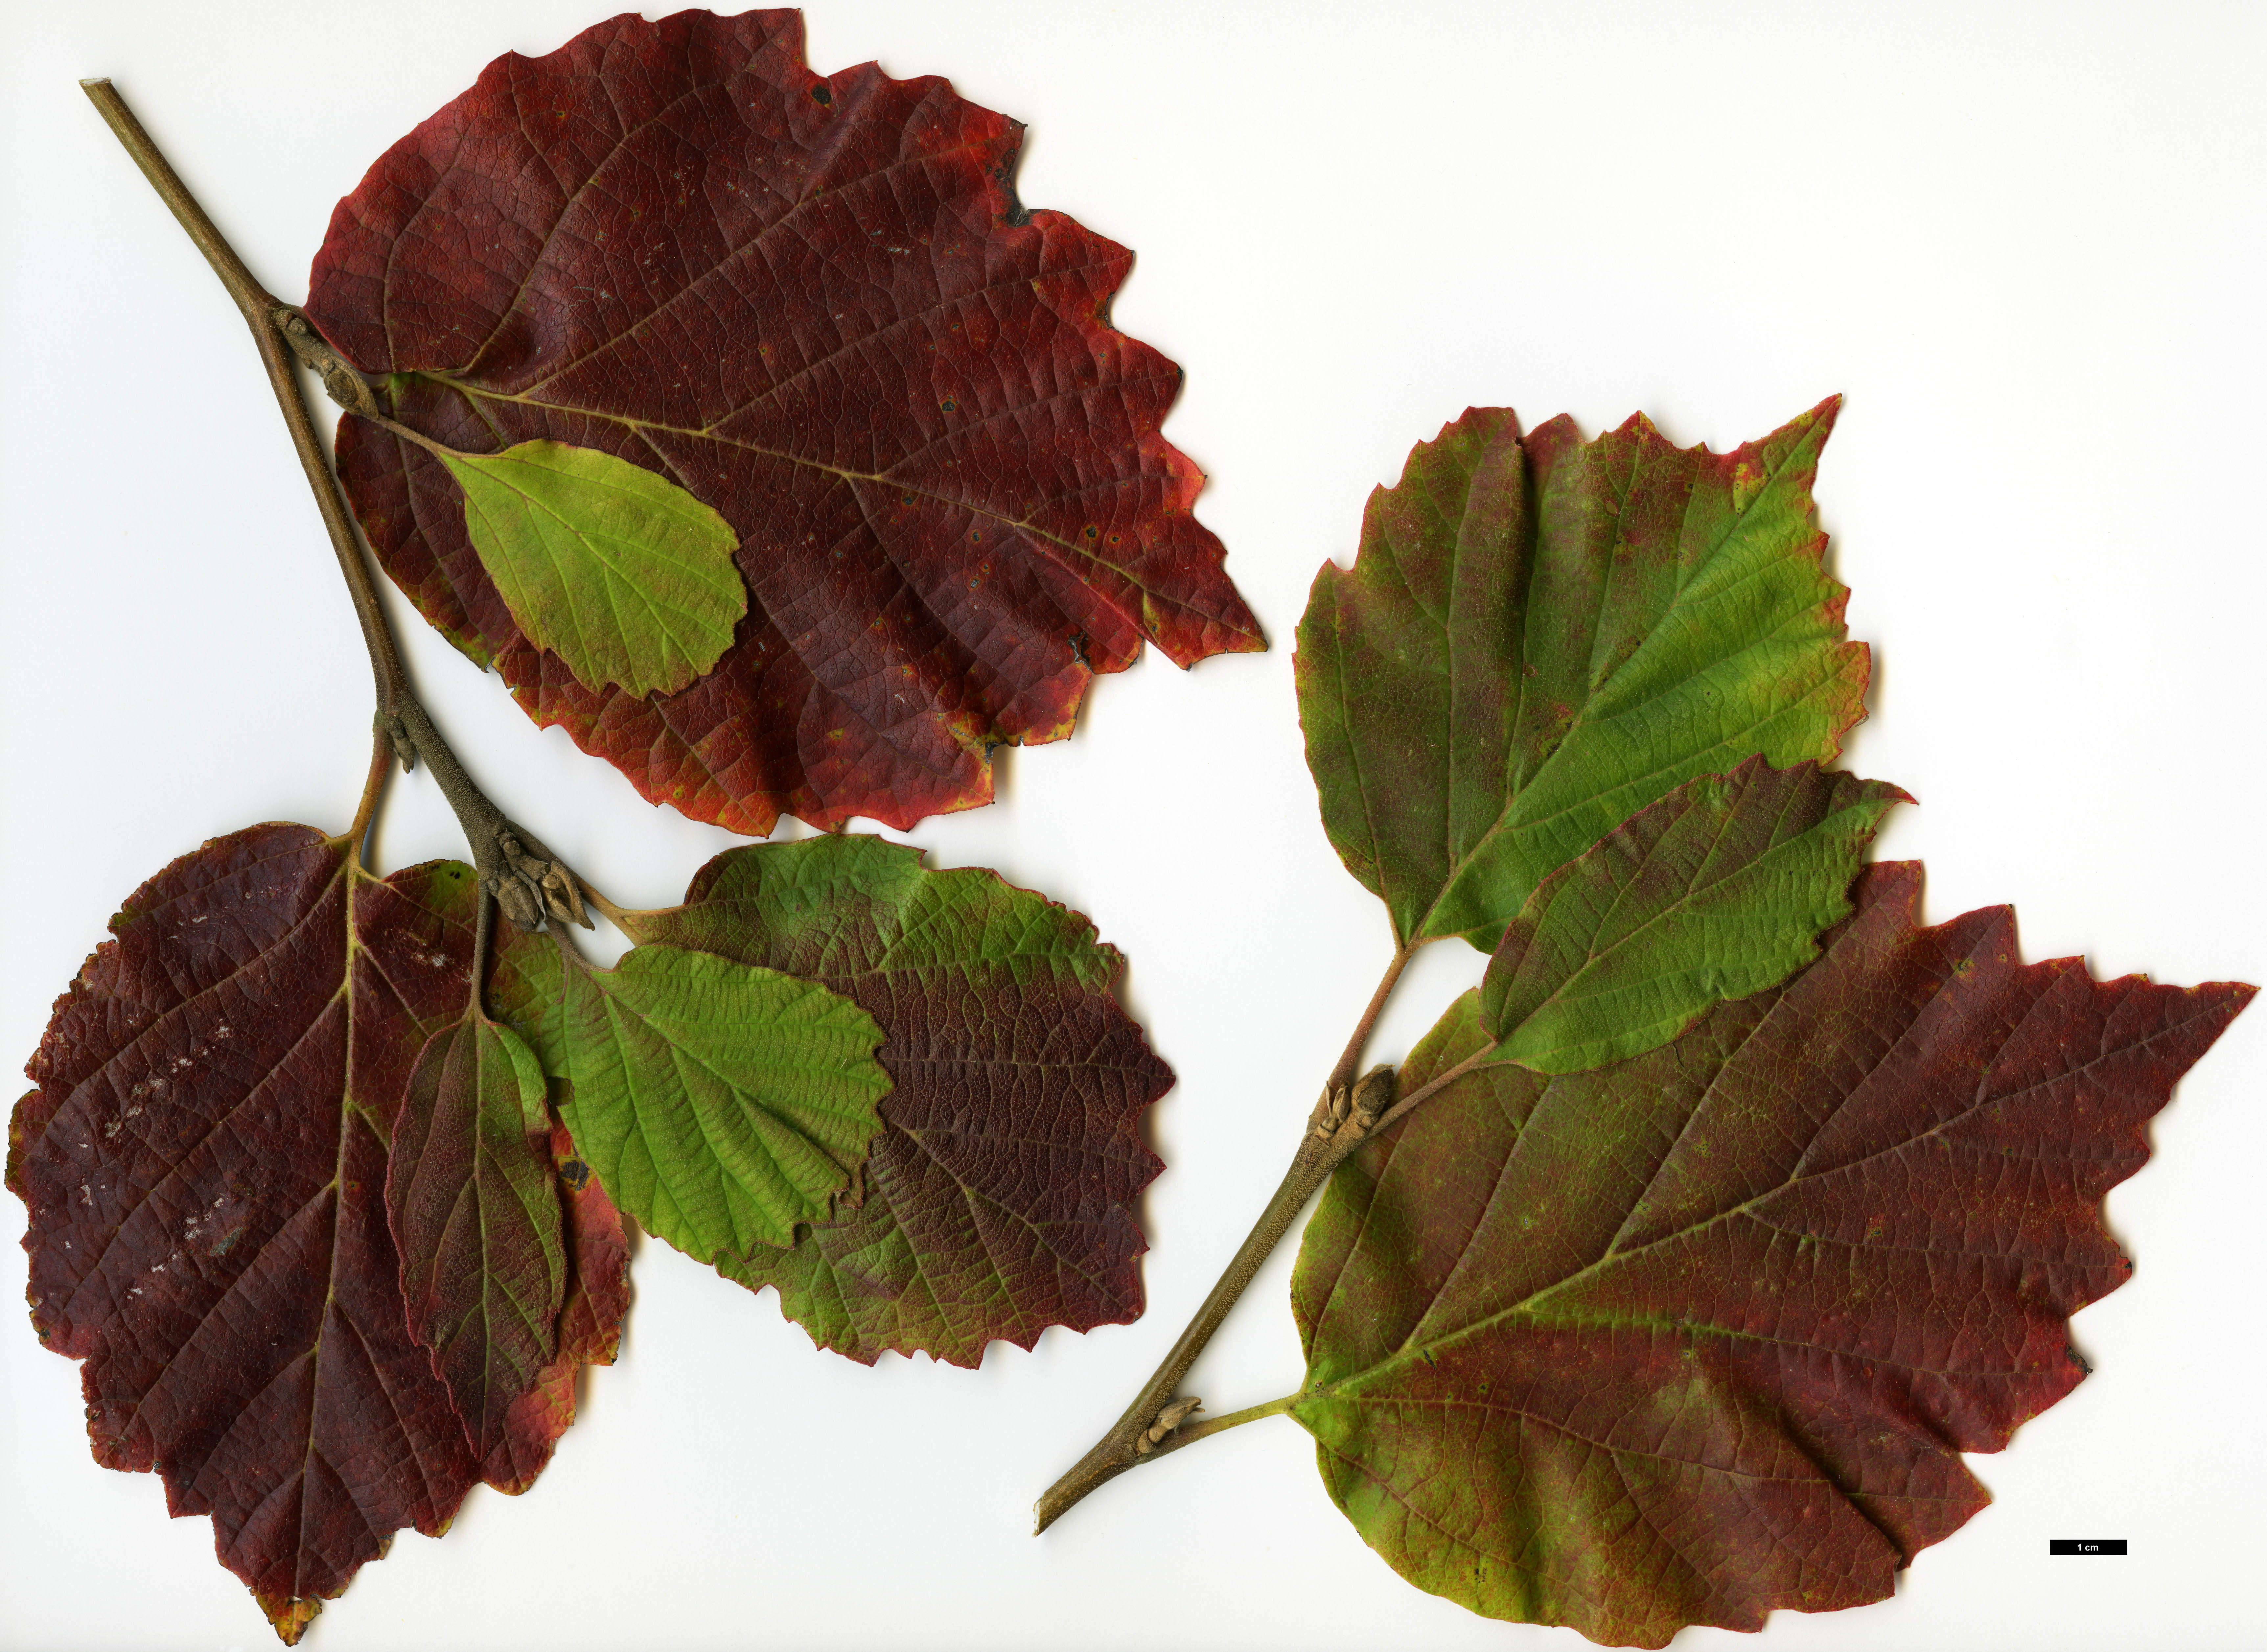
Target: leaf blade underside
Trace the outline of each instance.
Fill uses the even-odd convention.
[[[1757,756],[1729,775],[1697,777],[1651,804],[1544,879],[1507,928],[1480,987],[1480,1016],[1500,1040],[1497,1057],[1550,1074],[1580,1071],[1639,1054],[1669,1041],[1713,1004],[1774,986],[1816,956],[1818,936],[1850,914],[1849,893],[1887,808],[1909,797],[1897,787],[1802,763],[1775,772]]]
[[[728,851],[695,877],[686,905],[653,919],[655,932],[696,947],[818,980],[864,1006],[884,1031],[879,1058],[894,1081],[866,1167],[863,1201],[804,1235],[791,1250],[719,1263],[720,1271],[753,1289],[776,1285],[784,1311],[821,1345],[869,1364],[886,1348],[974,1367],[994,1338],[1029,1348],[1051,1324],[1081,1331],[1134,1319],[1143,1309],[1139,1194],[1163,1167],[1142,1137],[1146,1109],[1172,1084],[1172,1075],[1110,993],[1124,961],[1082,916],[980,870],[926,871],[919,850],[866,837],[825,837]]]
[[[246,1582],[288,1642],[403,1525],[437,1534],[481,1472],[446,1388],[410,1333],[384,1195],[390,1133],[416,1056],[432,1033],[461,1014],[467,987],[475,888],[469,867],[438,862],[372,881],[349,862],[348,846],[301,826],[266,825],[216,840],[168,866],[132,896],[55,1010],[11,1122],[8,1186],[27,1203],[33,1325],[48,1347],[81,1360],[95,1456],[107,1466],[160,1473],[172,1515],[211,1515],[218,1558]]]
[[[632,697],[679,691],[715,666],[747,606],[746,589],[733,559],[739,540],[722,517],[671,481],[610,453],[540,440],[519,443],[497,453],[440,455],[464,493],[467,537],[514,621],[537,646],[558,655],[579,683],[593,690],[615,686]]]
[[[1472,409],[1412,451],[1398,482],[1371,496],[1354,568],[1322,567],[1299,627],[1296,670],[1302,728],[1327,833],[1351,873],[1384,900],[1402,944],[1461,935],[1486,951],[1541,878],[1675,785],[1761,754],[1774,766],[1831,759],[1863,711],[1868,651],[1843,639],[1846,590],[1827,576],[1810,484],[1839,401],[1831,398],[1767,437],[1723,454],[1671,448],[1641,415],[1587,444],[1563,416],[1524,437],[1509,409]]]
[[[560,1109],[576,1150],[613,1205],[671,1245],[703,1262],[793,1243],[797,1225],[826,1217],[837,1195],[850,1188],[880,1123],[876,1108],[890,1081],[872,1055],[883,1035],[864,1010],[820,984],[683,947],[646,943],[624,954],[613,969],[596,970],[556,947],[526,948],[491,981],[491,1004],[536,1048],[546,1071],[565,1082]]]
[[[1719,1006],[1678,1041],[1630,1062],[1566,1078],[1491,1065],[1462,1078],[1340,1168],[1302,1242],[1293,1287],[1310,1378],[1294,1414],[1310,1430],[1332,1499],[1409,1581],[1491,1616],[1573,1626],[1601,1642],[1659,1647],[1686,1623],[1756,1630],[1772,1609],[1830,1610],[1885,1597],[1915,1552],[1949,1535],[1989,1499],[1957,1453],[1994,1450],[2084,1374],[2068,1350],[2067,1315],[2123,1283],[2131,1267],[2102,1223],[2101,1197],[2147,1158],[2147,1120],[2255,989],[2231,982],[2177,990],[2133,977],[2096,984],[2075,958],[2022,966],[2005,907],[1919,929],[1916,863],[1871,868],[1853,915],[1816,965],[1781,989]],[[1405,1082],[1448,1068],[1488,1038],[1469,993],[1412,1054]]]
[[[389,152],[338,209],[312,273],[307,313],[341,351],[384,381],[393,416],[452,448],[476,452],[547,437],[666,473],[721,512],[739,537],[751,608],[715,672],[658,701],[585,688],[516,627],[466,540],[447,472],[433,456],[352,418],[339,431],[341,474],[380,561],[430,621],[481,664],[497,666],[528,714],[615,763],[649,800],[759,836],[785,811],[826,827],[862,813],[897,826],[990,798],[989,745],[1065,738],[1092,673],[1124,669],[1148,639],[1178,663],[1265,645],[1192,505],[1202,476],[1157,433],[1179,378],[1163,356],[1111,328],[1105,313],[1131,255],[1059,213],[1023,211],[1008,184],[1022,128],[929,79],[894,82],[869,63],[820,80],[805,66],[796,12],[612,19],[539,60],[510,55]]]

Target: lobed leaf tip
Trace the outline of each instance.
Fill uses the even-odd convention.
[[[319,1598],[294,1598],[267,1595],[254,1590],[254,1599],[283,1644],[289,1648],[297,1645],[311,1624],[322,1609],[323,1602]]]
[[[1792,417],[1768,436],[1740,445],[1730,451],[1735,452],[1761,448],[1781,437],[1793,436],[1806,438],[1811,443],[1813,461],[1832,433],[1844,406],[1845,396],[1838,391]],[[1815,502],[1810,507],[1815,514]]]

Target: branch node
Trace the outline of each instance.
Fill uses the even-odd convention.
[[[378,403],[366,378],[324,340],[303,312],[292,305],[278,305],[274,318],[282,336],[300,364],[316,372],[332,400],[348,411],[371,416],[378,415]]]
[[[503,864],[499,871],[483,876],[483,884],[514,924],[525,932],[540,929],[547,919],[591,929],[594,927],[583,904],[578,881],[562,863],[531,853],[512,829],[499,826],[495,840]]]
[[[1394,1068],[1382,1064],[1374,1068],[1352,1086],[1325,1087],[1310,1116],[1309,1135],[1313,1140],[1328,1143],[1361,1142],[1370,1133],[1379,1117],[1390,1107],[1395,1095],[1396,1076]]]
[[[1367,1137],[1383,1114],[1391,1107],[1398,1090],[1397,1070],[1390,1065],[1379,1064],[1365,1074],[1354,1087],[1348,1121],[1357,1140]]]
[[[404,773],[415,771],[416,758],[416,745],[412,731],[401,716],[381,709],[374,717],[374,726],[388,741]]]
[[[1202,1399],[1193,1397],[1176,1398],[1160,1410],[1154,1422],[1136,1441],[1136,1455],[1146,1455],[1157,1448],[1195,1412],[1202,1409]]]

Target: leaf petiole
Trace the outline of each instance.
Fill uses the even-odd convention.
[[[477,1018],[486,1018],[485,987],[493,945],[493,929],[495,903],[484,889],[476,894],[477,912],[474,943],[468,976],[468,1016]],[[564,944],[563,927],[554,924],[551,931]]]
[[[642,921],[651,914],[643,911],[620,907],[585,881],[582,885],[582,893],[588,905],[607,919],[634,943],[642,943],[655,938]]]
[[[1500,1040],[1489,1044],[1405,1097],[1400,1098],[1379,1117],[1367,1134],[1371,1136],[1380,1134],[1420,1105],[1477,1068],[1486,1065],[1498,1057],[1500,1048]]]
[[[1186,1424],[1159,1445],[1148,1455],[1162,1455],[1236,1427],[1287,1412],[1303,1397],[1300,1391],[1199,1423]]]
[[[1359,1019],[1342,1054],[1327,1081],[1327,1090],[1333,1091],[1351,1086],[1374,1025],[1412,956],[1426,942],[1420,940],[1397,945],[1397,950],[1369,1002]]]
[[[370,827],[375,817],[378,803],[396,755],[388,735],[381,729],[373,731],[373,748],[369,772],[352,821],[344,837],[352,844],[356,864],[363,864],[363,848]]]
[[[386,430],[390,433],[419,447],[444,460],[453,459],[460,459],[479,457],[446,445],[374,409],[356,409],[360,415]]]

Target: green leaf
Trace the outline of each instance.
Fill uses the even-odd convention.
[[[722,516],[671,481],[610,453],[550,440],[532,440],[489,454],[444,453],[442,460],[464,490],[466,525],[473,547],[516,623],[536,644],[559,656],[581,683],[594,689],[615,684],[634,695],[676,692],[709,671],[729,646],[749,598],[735,561],[738,539]]]
[[[1505,925],[1544,877],[1684,780],[1727,770],[1758,753],[1774,765],[1831,758],[1862,712],[1868,651],[1843,640],[1845,590],[1826,576],[1810,481],[1838,403],[1830,399],[1764,440],[1721,455],[1670,447],[1641,415],[1589,444],[1561,416],[1522,439],[1508,409],[1474,409],[1412,452],[1398,485],[1371,496],[1354,568],[1323,567],[1299,628],[1296,668],[1302,720],[1327,833],[1350,870],[1384,900],[1403,944],[1459,935],[1492,951]]]
[[[1961,1453],[1993,1450],[2081,1379],[2067,1317],[2124,1282],[2132,1269],[2102,1222],[2102,1196],[2146,1162],[2150,1118],[2256,989],[2233,982],[2177,989],[2134,976],[2096,983],[2076,958],[2023,965],[2006,907],[1919,928],[1918,864],[1873,866],[1819,961],[1779,989],[1717,1005],[1679,1039],[1627,1062],[1556,1078],[1504,1063],[1469,1070],[1340,1165],[1304,1233],[1292,1286],[1308,1375],[1288,1413],[1313,1434],[1327,1491],[1368,1542],[1412,1583],[1494,1618],[1571,1626],[1600,1643],[1658,1648],[1691,1623],[1756,1631],[1772,1610],[1829,1611],[1884,1597],[1918,1551],[1948,1536],[1989,1501]],[[1464,995],[1403,1065],[1405,1086],[1445,1074],[1489,1041],[1476,993]]]
[[[560,949],[532,949],[517,971],[492,984],[492,1002],[536,1047],[547,1071],[568,1083],[561,1110],[579,1153],[616,1206],[673,1245],[706,1263],[794,1243],[796,1225],[824,1220],[863,1161],[891,1080],[874,1056],[882,1032],[860,1006],[817,983],[668,943],[633,948],[613,970],[594,970]]]
[[[1816,957],[1818,936],[1850,913],[1849,890],[1887,808],[1909,798],[1898,787],[1805,764],[1774,772],[1756,757],[1729,775],[1698,777],[1642,811],[1543,881],[1506,930],[1480,988],[1484,1021],[1500,1040],[1500,1057],[1544,1072],[1574,1072],[1638,1054],[1669,1041],[1710,1006],[1773,986]]]

